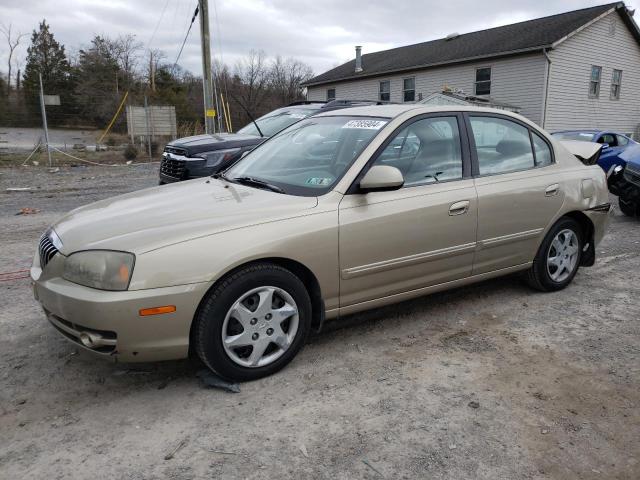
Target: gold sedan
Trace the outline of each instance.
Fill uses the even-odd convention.
[[[571,282],[579,267],[593,265],[596,246],[604,234],[610,211],[605,175],[595,163],[599,146],[571,145],[567,148],[531,122],[515,114],[480,108],[435,108],[413,105],[384,105],[334,111],[304,119],[265,142],[221,175],[144,190],[98,202],[70,212],[42,236],[31,272],[35,294],[51,324],[64,336],[94,353],[124,361],[151,361],[184,358],[192,351],[223,378],[249,381],[272,373],[287,365],[302,347],[311,330],[321,328],[324,320],[519,271],[534,288],[545,291],[561,290]]]

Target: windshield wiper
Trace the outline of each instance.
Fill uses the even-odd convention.
[[[233,177],[231,180],[235,181],[242,184],[253,186],[260,188],[271,190],[271,191],[284,194],[285,192],[283,189],[275,185],[269,183],[263,180],[254,178],[249,176],[242,176],[240,177]]]

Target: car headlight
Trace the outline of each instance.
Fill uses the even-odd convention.
[[[122,291],[127,290],[132,273],[135,260],[135,256],[131,253],[103,250],[90,250],[73,253],[65,259],[63,278],[71,282],[101,290]]]
[[[206,159],[206,167],[214,167],[220,165],[223,161],[227,161],[233,158],[242,148],[231,148],[233,149],[228,149],[206,152],[199,153],[195,156]]]

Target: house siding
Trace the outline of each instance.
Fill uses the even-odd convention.
[[[402,79],[415,76],[416,101],[422,93],[422,99],[433,93],[442,91],[445,86],[462,90],[469,94],[474,94],[475,72],[476,68],[491,66],[492,70],[491,98],[497,101],[511,104],[520,108],[520,113],[534,122],[540,123],[542,110],[546,67],[546,58],[541,54],[531,54],[513,57],[418,70],[417,71],[352,81],[339,82],[318,86],[309,86],[307,96],[309,100],[326,100],[327,89],[336,88],[336,99],[378,99],[379,81],[391,80],[391,102],[402,102]]]
[[[618,13],[612,12],[570,37],[549,53],[551,61],[546,116],[544,127],[550,131],[587,128],[608,129],[624,133],[637,133],[640,116],[640,47]],[[602,66],[600,93],[599,98],[588,98],[591,65]],[[614,68],[623,71],[619,101],[610,99],[611,80]],[[612,21],[616,22],[615,33],[611,35],[610,26]]]

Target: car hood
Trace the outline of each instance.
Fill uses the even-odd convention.
[[[61,253],[67,255],[79,250],[94,249],[104,249],[126,251],[138,254],[175,243],[232,229],[304,215],[317,206],[317,198],[292,196],[230,183],[220,180],[203,178],[134,192],[104,200],[73,210],[55,224],[53,228],[62,241]]]
[[[175,140],[167,144],[167,147],[182,150],[189,156],[203,152],[231,148],[239,148],[249,146],[254,146],[264,141],[264,138],[258,136],[241,134],[227,133],[221,133],[217,134],[208,134],[186,137]]]
[[[629,163],[634,163],[632,164],[640,165],[640,144],[632,144],[627,147],[621,152],[618,154],[619,158]]]

